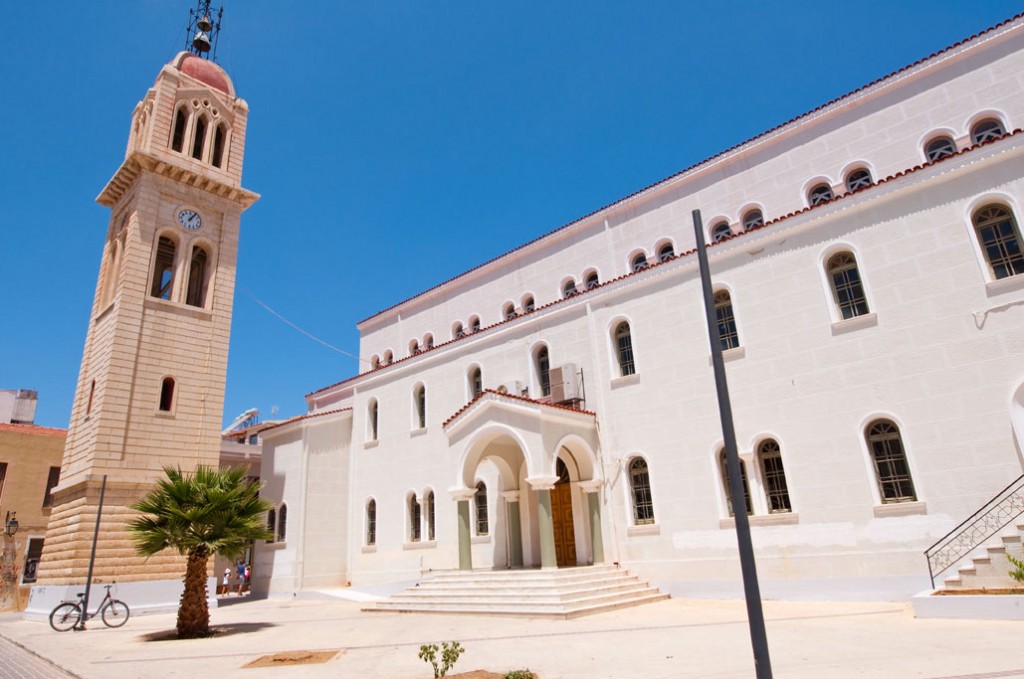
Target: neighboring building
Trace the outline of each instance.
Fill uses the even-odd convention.
[[[66,430],[33,425],[37,392],[27,390],[11,391],[0,391],[0,516],[4,521],[0,527],[3,551],[0,561],[0,611],[23,609],[28,601],[29,590],[35,582],[47,524],[53,504],[52,490],[58,484]],[[7,531],[7,526],[18,529]]]
[[[147,558],[138,556],[124,525],[133,514],[129,506],[148,492],[168,464],[189,470],[200,464],[218,465],[226,372],[241,213],[259,198],[241,186],[248,108],[221,67],[196,53],[182,52],[160,70],[155,82],[132,112],[125,160],[96,200],[111,211],[68,433],[61,480],[57,488],[42,563],[30,613],[38,616],[86,577],[102,481],[107,480],[94,577],[101,581],[118,580],[123,598],[132,600],[133,611],[177,607],[185,559],[171,552]]]
[[[718,337],[725,354],[762,589],[767,597],[902,596],[928,586],[923,550],[1021,474],[1024,443],[1024,271],[1020,223],[1024,210],[1024,35],[1024,19],[1016,17],[863,87],[372,316],[357,324],[368,372],[307,394],[308,413],[264,431],[263,495],[274,499],[276,540],[258,549],[256,590],[278,596],[309,587],[409,580],[436,569],[621,563],[676,594],[714,595],[741,591],[732,513],[722,465],[722,443],[690,211],[702,209],[714,284]]]

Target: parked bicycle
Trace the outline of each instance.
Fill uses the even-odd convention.
[[[52,628],[59,632],[68,631],[75,628],[84,629],[84,622],[99,615],[106,626],[114,628],[123,626],[127,621],[130,615],[130,609],[124,602],[113,598],[111,594],[111,589],[116,583],[105,586],[106,594],[98,607],[94,612],[90,613],[84,609],[84,593],[77,593],[78,602],[64,602],[55,607],[49,617],[49,622]]]

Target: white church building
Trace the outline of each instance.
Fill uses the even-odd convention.
[[[409,582],[440,571],[618,564],[678,596],[739,596],[740,570],[691,213],[701,209],[710,259],[719,342],[724,352],[761,588],[766,597],[903,598],[930,585],[925,550],[1022,475],[1024,442],[1024,130],[1024,18],[1023,14],[910,65],[381,311],[357,324],[367,371],[307,394],[308,413],[262,431],[264,496],[278,504],[270,517],[276,540],[257,545],[253,587],[258,594],[283,597],[304,589]]]

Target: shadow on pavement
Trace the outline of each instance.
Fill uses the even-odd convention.
[[[264,622],[245,622],[241,623],[214,625],[210,625],[210,633],[206,638],[222,637],[236,634],[240,634],[256,632],[268,628],[277,627],[278,625],[274,623]],[[178,640],[176,629],[169,630],[162,630],[145,634],[141,636],[141,640],[153,642]]]

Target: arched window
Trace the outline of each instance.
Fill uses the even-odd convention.
[[[485,536],[489,534],[487,492],[485,484],[480,480],[476,485],[476,492],[474,498],[476,519],[475,523],[476,527],[476,534],[479,536]]]
[[[376,369],[380,367],[380,357],[376,354],[371,357],[370,363],[371,365],[371,369]]]
[[[151,288],[151,296],[167,300],[171,299],[173,288],[175,257],[176,244],[170,237],[161,236],[158,241]]]
[[[940,136],[928,142],[925,148],[925,155],[929,161],[935,161],[953,155],[956,151],[956,147],[953,139],[947,136]]]
[[[577,294],[578,290],[577,291],[575,280],[571,278],[564,282],[562,290],[563,296],[565,298],[567,298]]]
[[[455,339],[461,338],[465,336],[465,331],[463,326],[461,322],[456,322],[453,326],[452,333],[452,337]]]
[[[714,303],[719,337],[722,352],[739,346],[738,335],[730,294],[727,290],[720,290],[714,293]]]
[[[837,308],[842,319],[849,319],[869,313],[869,310],[861,278],[854,255],[849,252],[840,252],[830,258],[827,265],[827,270]]]
[[[371,498],[366,505],[366,533],[365,538],[367,546],[372,546],[376,544],[376,500]]]
[[[373,397],[369,402],[367,408],[367,436],[369,441],[376,441],[378,438],[378,401]]]
[[[820,183],[811,188],[808,193],[808,201],[811,206],[817,206],[833,199],[834,195],[830,186],[824,183]]]
[[[550,396],[551,392],[550,373],[550,365],[548,347],[542,346],[536,353],[535,359],[537,376],[538,383],[542,396]]]
[[[658,262],[664,262],[672,258],[675,256],[673,243],[667,242],[659,247],[658,252]]]
[[[415,387],[414,392],[414,423],[416,427],[420,429],[425,428],[426,424],[426,391],[424,385],[420,384]]]
[[[745,230],[755,228],[764,224],[764,219],[762,211],[756,208],[747,211],[742,218],[742,223]]]
[[[427,333],[423,339],[423,351],[429,350],[433,348],[433,337],[431,333]]]
[[[899,429],[892,421],[883,419],[870,422],[865,431],[866,440],[872,456],[881,500],[884,504],[916,501],[916,496]]]
[[[853,192],[859,189],[871,186],[873,182],[870,171],[865,168],[861,168],[853,171],[848,174],[845,181],[848,192]]]
[[[733,500],[727,463],[725,450],[722,449],[719,456],[721,475],[724,486],[726,498],[727,508],[729,516],[735,516],[735,512],[733,506]],[[739,461],[741,482],[748,515],[753,515],[753,510],[750,495],[745,463],[741,458]]]
[[[159,410],[165,412],[171,412],[174,405],[175,381],[172,377],[166,377],[162,379],[159,406]]]
[[[418,340],[414,339],[409,342],[409,355],[416,355],[420,353],[420,348]]]
[[[277,533],[276,542],[285,542],[287,533],[287,504],[282,503],[278,509],[277,526]]]
[[[978,144],[998,138],[1005,134],[1005,129],[1002,123],[998,119],[992,118],[987,118],[974,124],[971,129],[971,138],[974,143]]]
[[[427,540],[432,542],[435,538],[435,520],[434,497],[433,491],[428,491],[424,497],[425,512],[427,531]]]
[[[508,302],[503,306],[502,311],[502,318],[505,320],[511,320],[517,317],[517,315],[514,304],[512,302]]]
[[[419,542],[421,538],[421,506],[415,494],[413,492],[409,497],[408,513],[409,517],[409,537],[411,542]]]
[[[712,227],[712,242],[720,242],[732,235],[731,229],[728,223],[723,221],[718,223]]]
[[[528,295],[523,299],[522,304],[522,308],[525,314],[531,312],[535,310],[535,301],[533,295]]]
[[[391,350],[386,350],[383,355],[383,362],[385,365],[389,365],[393,363],[393,354]]]
[[[196,120],[194,134],[192,153],[192,157],[198,160],[202,160],[207,128],[207,121],[205,116],[200,115]]]
[[[473,366],[468,373],[468,381],[469,391],[471,398],[475,398],[481,394],[483,390],[482,383],[482,374],[480,366]]]
[[[226,138],[226,133],[224,125],[217,125],[214,134],[214,143],[211,161],[212,165],[219,168],[222,167],[223,155]]]
[[[203,248],[196,246],[193,248],[189,271],[189,275],[186,298],[186,304],[193,306],[203,308],[206,302],[207,272],[208,254]]]
[[[271,536],[266,542],[271,543],[275,542],[276,530],[276,518],[277,516],[276,509],[272,509],[268,510],[266,527]]]
[[[655,522],[648,467],[646,461],[642,458],[637,457],[630,462],[628,466],[634,525],[652,524]]]
[[[586,275],[585,280],[585,286],[587,290],[594,289],[600,285],[599,275],[596,271],[592,271]]]
[[[758,449],[758,461],[763,479],[767,505],[769,513],[787,513],[792,511],[790,499],[779,445],[774,439],[767,439],[761,443]]]
[[[470,331],[472,333],[478,332],[481,328],[481,324],[480,320],[478,316],[472,316],[469,321]]]
[[[171,145],[172,151],[180,152],[183,150],[184,140],[187,118],[184,109],[179,108],[175,115],[175,120],[172,137]]]
[[[992,272],[993,278],[1000,279],[1024,273],[1024,253],[1022,253],[1021,236],[1018,226],[1011,211],[1002,205],[985,205],[975,212],[972,220],[979,243]]]
[[[617,363],[621,377],[632,375],[636,373],[631,338],[631,333],[629,323],[625,321],[621,321],[615,328],[613,335],[615,346]]]
[[[634,256],[631,262],[631,270],[634,272],[638,272],[644,269],[648,268],[649,264],[647,259],[645,253],[641,252]]]

